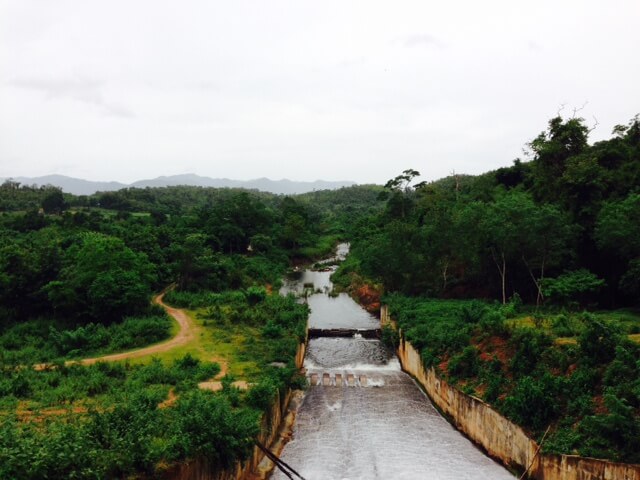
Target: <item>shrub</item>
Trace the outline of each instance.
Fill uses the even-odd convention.
[[[605,285],[605,281],[599,278],[591,272],[585,269],[567,272],[556,278],[547,278],[543,280],[542,287],[544,295],[555,303],[566,304],[572,301],[577,301],[581,304],[585,304],[588,296],[596,292]]]
[[[462,307],[460,314],[460,318],[464,323],[475,324],[479,323],[487,311],[487,307],[482,303],[478,301],[473,301]]]
[[[559,314],[553,319],[552,324],[552,330],[555,335],[559,337],[571,337],[575,336],[579,334],[580,330],[575,321],[566,314]]]
[[[381,340],[387,347],[393,351],[397,349],[400,340],[398,331],[390,325],[386,324],[388,325],[383,325],[381,332]]]
[[[578,342],[582,361],[587,363],[596,365],[610,362],[614,358],[616,346],[620,340],[619,330],[610,324],[606,324],[595,319],[592,315],[586,313],[582,315],[586,325],[583,331],[578,338]]]
[[[500,373],[494,373],[489,376],[484,396],[484,400],[490,403],[493,403],[497,401],[504,387],[506,380],[504,376]]]
[[[262,411],[266,411],[271,407],[278,392],[278,387],[272,378],[267,377],[262,379],[259,383],[255,384],[246,394],[246,401],[248,405]]]
[[[281,338],[285,332],[281,326],[277,325],[271,320],[263,327],[261,332],[263,337],[268,338],[276,339],[277,338]]]
[[[521,378],[510,395],[506,397],[502,407],[503,412],[517,423],[537,431],[546,427],[555,417],[559,411],[559,405],[557,399],[557,395],[559,391],[558,379],[546,373],[538,379],[527,376]]]
[[[552,345],[551,338],[545,333],[540,331],[527,328],[516,329],[509,343],[515,348],[515,353],[511,361],[510,367],[515,376],[527,375],[533,372],[536,368],[544,351]]]
[[[259,287],[251,286],[246,291],[246,296],[248,303],[252,306],[262,301],[266,298],[267,294],[265,287]]]
[[[476,376],[478,374],[479,364],[478,352],[476,348],[472,346],[466,346],[461,353],[452,357],[449,362],[448,367],[449,374],[464,378],[468,378]]]
[[[479,325],[482,332],[491,335],[495,335],[502,336],[507,334],[507,326],[505,322],[505,317],[501,310],[491,310],[484,315],[480,321]]]
[[[512,318],[516,316],[520,309],[523,303],[521,298],[518,293],[514,293],[514,294],[509,300],[506,304],[500,306],[500,311],[505,318]]]
[[[609,411],[608,415],[590,416],[586,417],[580,425],[578,431],[583,436],[585,444],[581,447],[580,454],[588,456],[610,458],[629,463],[635,463],[640,461],[640,422],[631,407],[622,399],[617,398],[613,393],[605,393],[604,397],[605,405]]]

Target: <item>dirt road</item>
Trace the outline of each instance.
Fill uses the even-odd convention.
[[[176,347],[184,345],[192,341],[194,337],[193,331],[194,327],[192,321],[184,311],[168,306],[162,301],[166,291],[154,297],[153,302],[163,307],[168,314],[178,322],[179,329],[176,335],[167,341],[136,350],[97,357],[83,359],[76,362],[86,365],[90,365],[100,361],[117,361],[142,357],[168,351]]]
[[[74,364],[90,365],[102,361],[118,361],[137,358],[168,351],[172,349],[186,344],[190,342],[194,339],[194,327],[193,322],[190,318],[184,311],[168,306],[163,302],[163,298],[166,292],[166,290],[152,299],[154,303],[164,308],[166,312],[178,322],[179,329],[176,335],[168,340],[157,344],[135,350],[78,360],[72,360],[65,362],[67,365]],[[38,364],[33,367],[37,370],[41,370],[46,368],[50,364]]]
[[[163,297],[168,290],[166,290],[154,297],[153,302],[165,309],[166,312],[178,322],[179,329],[176,335],[167,341],[135,350],[119,353],[105,355],[77,360],[72,360],[65,362],[68,365],[74,364],[89,365],[99,362],[119,361],[138,358],[168,351],[175,348],[189,343],[194,341],[196,327],[191,319],[183,310],[171,307],[163,302]],[[225,376],[228,370],[228,365],[225,359],[213,356],[210,360],[219,364],[221,368],[220,372],[211,380],[199,384],[200,388],[216,391],[221,389],[222,385],[220,379]],[[249,388],[247,382],[243,381],[236,381],[232,384],[241,389]],[[51,365],[46,363],[34,365],[35,370],[43,370]]]

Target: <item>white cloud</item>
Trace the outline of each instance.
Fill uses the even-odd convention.
[[[47,99],[69,99],[97,107],[99,111],[106,115],[123,118],[133,118],[135,115],[126,107],[117,103],[106,101],[103,97],[102,89],[105,83],[103,82],[87,78],[77,77],[75,78],[18,78],[8,81],[8,85],[19,88],[35,90],[44,93]]]
[[[640,62],[635,61],[640,32],[636,25],[640,4],[635,0],[620,0],[614,8],[595,0],[542,1],[524,5],[506,1],[433,3],[419,1],[381,2],[373,1],[305,3],[291,0],[219,2],[196,0],[176,3],[147,0],[78,1],[0,0],[0,176],[48,174],[64,165],[66,174],[125,181],[188,170],[204,175],[237,178],[349,179],[382,183],[406,168],[416,168],[429,180],[450,172],[477,173],[511,163],[565,101],[569,110],[588,101],[583,117],[597,116],[600,123],[592,139],[606,138],[615,124],[625,123],[640,110]]]

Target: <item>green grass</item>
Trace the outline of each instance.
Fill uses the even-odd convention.
[[[171,362],[188,354],[203,361],[214,361],[227,365],[227,372],[237,380],[244,380],[251,383],[260,379],[268,368],[268,364],[274,361],[288,361],[298,342],[297,333],[306,323],[306,307],[296,304],[294,300],[281,297],[277,294],[267,295],[264,289],[257,289],[264,293],[265,297],[255,305],[250,305],[244,292],[226,292],[222,294],[171,292],[164,301],[168,303],[173,302],[177,307],[187,302],[192,307],[183,309],[190,321],[193,337],[189,343],[167,351],[131,360],[135,363],[148,363],[153,358],[157,358],[164,362]],[[283,330],[273,336],[265,332],[266,324],[273,322]]]
[[[188,344],[178,346],[170,350],[163,352],[154,353],[129,360],[131,364],[147,364],[155,358],[159,359],[165,363],[170,363],[188,354],[200,360],[207,361],[213,361],[218,358],[216,346],[209,332],[204,328],[202,320],[198,318],[197,311],[183,309],[190,319],[193,338]],[[171,338],[178,334],[179,328],[178,322],[172,317]]]
[[[257,337],[260,333],[259,329],[240,325],[229,327],[215,324],[211,321],[202,318],[205,308],[195,310],[184,310],[192,322],[193,340],[186,344],[164,352],[156,353],[129,360],[133,364],[148,364],[155,358],[160,359],[163,363],[168,364],[188,354],[202,361],[225,362],[228,368],[227,373],[239,380],[251,381],[258,376],[261,370],[255,361],[246,360],[247,350],[247,338]]]
[[[520,327],[537,328],[556,336],[556,343],[561,344],[569,344],[576,343],[577,334],[581,331],[584,326],[583,313],[573,312],[565,312],[559,313],[555,311],[547,312],[543,310],[538,313],[527,310],[506,321],[507,325],[514,328]],[[633,309],[619,309],[615,310],[602,310],[589,313],[593,318],[606,324],[612,324],[616,326],[632,340],[636,342],[640,343],[640,311]],[[564,316],[565,321],[572,325],[575,331],[573,335],[558,334],[555,324]]]

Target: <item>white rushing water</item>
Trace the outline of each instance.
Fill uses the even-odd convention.
[[[485,455],[443,418],[411,378],[402,372],[397,358],[378,341],[359,338],[319,338],[310,340],[305,363],[308,377],[314,385],[309,387],[299,408],[292,438],[280,457],[308,480],[405,480],[428,479],[439,480],[478,479],[497,480],[514,478],[506,469]],[[314,328],[379,328],[379,321],[362,309],[349,296],[330,298],[323,287],[330,287],[329,272],[303,272],[297,283],[284,286],[283,291],[303,291],[303,283],[317,282],[322,292],[311,295],[308,300],[312,310],[310,326]],[[272,478],[282,480],[288,478],[276,469]],[[340,252],[343,258],[347,251],[343,246]]]

